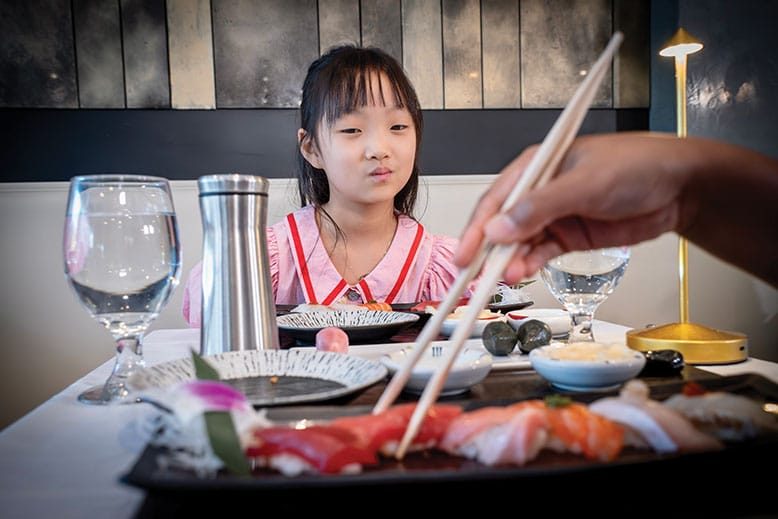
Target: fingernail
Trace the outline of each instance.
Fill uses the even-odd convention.
[[[485,233],[489,238],[502,238],[511,235],[517,231],[517,227],[514,221],[506,215],[502,214],[495,217],[486,224]]]

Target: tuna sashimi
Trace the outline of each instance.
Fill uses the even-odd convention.
[[[338,418],[330,422],[329,427],[340,428],[348,431],[356,436],[360,445],[370,450],[377,450],[387,456],[392,456],[404,434],[407,426],[414,411],[416,404],[402,404],[391,407],[386,411],[377,415],[363,415]],[[463,412],[460,406],[445,404],[439,404],[431,407],[423,422],[419,432],[411,445],[412,450],[437,446],[452,420]]]
[[[289,427],[271,427],[254,430],[250,445],[246,449],[246,455],[262,465],[275,468],[288,475],[295,475],[305,471],[312,471],[324,473],[358,472],[363,465],[377,464],[377,460],[374,452],[360,446],[355,435],[343,429],[317,426],[303,429],[297,429]]]
[[[390,444],[396,444],[403,436],[407,423],[401,416],[389,414],[385,412],[378,415],[363,415],[343,417],[332,420],[327,427],[346,430],[356,436],[359,445],[371,451],[384,451],[384,446]]]

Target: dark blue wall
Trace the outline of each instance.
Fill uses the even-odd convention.
[[[775,28],[778,17],[778,3],[774,0],[680,0],[676,1],[654,0],[652,6],[651,48],[652,52],[650,126],[652,130],[675,132],[675,100],[673,59],[658,56],[658,50],[680,25],[704,43],[704,49],[689,56],[687,68],[687,134],[716,138],[748,147],[778,158],[778,32]]]

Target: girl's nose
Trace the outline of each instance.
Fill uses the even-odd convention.
[[[370,160],[374,159],[381,160],[387,157],[389,153],[386,136],[379,132],[373,132],[370,136],[366,144],[365,151],[365,155],[366,159]]]

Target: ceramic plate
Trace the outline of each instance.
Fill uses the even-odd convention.
[[[277,317],[278,329],[302,342],[314,344],[316,334],[323,328],[334,326],[344,330],[352,343],[374,341],[390,338],[402,329],[418,321],[419,316],[413,314],[401,312],[369,311],[337,311],[330,312],[291,313]]]
[[[492,357],[488,353],[475,349],[464,348],[459,354],[450,371],[440,394],[446,396],[464,392],[487,376],[492,366]],[[405,389],[415,393],[421,393],[425,388],[427,382],[446,359],[448,346],[440,345],[432,345],[424,353],[414,367]],[[412,346],[383,356],[381,360],[388,369],[393,373],[402,368],[411,352]]]
[[[410,342],[398,343],[374,344],[355,345],[349,348],[349,354],[363,358],[379,361],[382,356],[396,352],[406,348],[414,347],[414,343]],[[528,370],[532,369],[528,354],[522,354],[517,348],[509,356],[492,356],[492,371]],[[484,353],[488,353],[483,344],[481,338],[466,340],[463,347],[469,349],[474,349]],[[430,344],[445,346],[451,344],[451,341],[444,340],[440,341],[434,341]],[[309,350],[311,347],[301,347],[299,348],[292,348],[292,350]]]
[[[204,357],[207,362],[216,369],[222,379],[243,392],[254,406],[283,405],[327,400],[342,397],[373,385],[386,377],[388,371],[381,363],[353,356],[306,349],[294,350],[256,350],[232,352]],[[137,390],[169,386],[195,377],[191,358],[183,358],[144,369],[129,379],[130,386]]]

